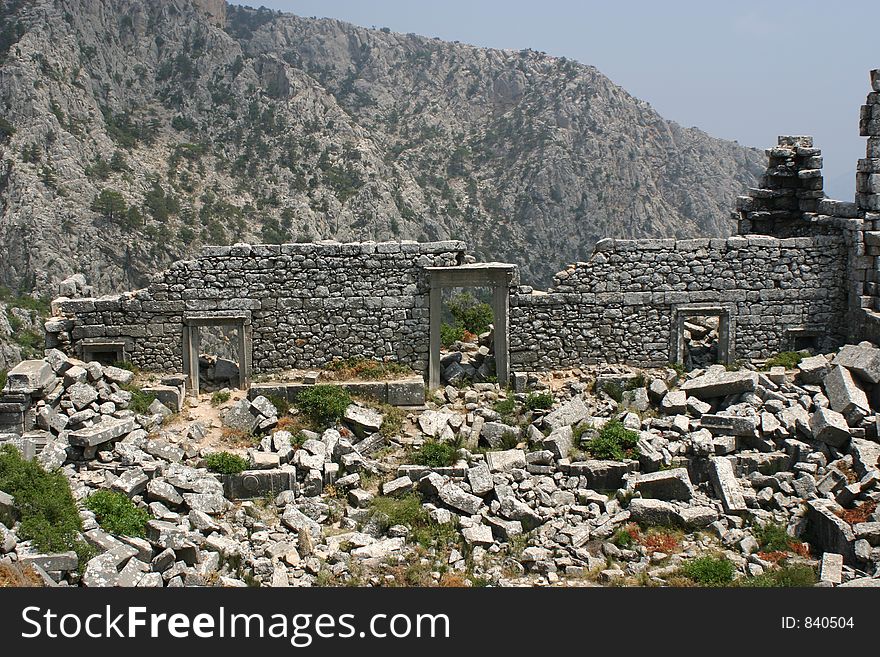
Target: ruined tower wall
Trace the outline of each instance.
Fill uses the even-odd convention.
[[[318,367],[336,356],[393,359],[420,371],[427,370],[430,325],[428,313],[429,278],[425,267],[460,265],[465,244],[450,241],[430,243],[403,242],[342,244],[335,243],[206,247],[197,259],[177,262],[142,291],[94,299],[57,300],[54,304],[56,317],[49,321],[50,340],[68,352],[81,356],[90,343],[124,342],[126,354],[133,364],[145,369],[180,371],[183,366],[182,326],[188,319],[237,317],[247,324],[252,337],[252,364],[254,373],[281,369]]]

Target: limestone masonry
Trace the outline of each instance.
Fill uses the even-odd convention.
[[[807,136],[780,137],[778,145],[768,150],[769,166],[760,186],[738,200],[739,235],[724,239],[656,240],[603,240],[587,263],[577,263],[556,275],[553,289],[541,292],[519,284],[514,270],[509,278],[509,315],[501,344],[509,346],[510,371],[531,372],[602,362],[647,366],[680,361],[683,321],[697,314],[719,318],[721,361],[766,357],[779,351],[807,347],[828,351],[848,341],[880,339],[880,72],[871,71],[872,89],[861,112],[860,132],[868,138],[867,157],[859,161],[856,203],[827,200],[822,190],[821,153]],[[110,297],[55,300],[47,329],[49,345],[80,357],[108,350],[144,369],[190,371],[196,344],[191,327],[215,323],[240,327],[246,375],[284,369],[319,367],[338,356],[358,356],[399,361],[428,376],[431,327],[430,291],[437,269],[473,264],[462,242],[445,242],[331,243],[208,247],[196,259],[177,263],[142,290]]]

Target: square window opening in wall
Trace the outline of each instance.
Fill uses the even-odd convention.
[[[128,361],[124,342],[94,342],[82,344],[82,360],[86,362],[96,361],[105,366]]]
[[[681,364],[688,371],[716,364],[729,364],[731,349],[730,340],[730,313],[726,307],[716,306],[694,306],[692,307],[681,307],[676,310],[675,328],[673,339],[671,361]]]
[[[788,350],[796,352],[800,352],[805,351],[815,355],[820,351],[823,332],[819,329],[807,328],[792,328],[787,330],[787,340]]]

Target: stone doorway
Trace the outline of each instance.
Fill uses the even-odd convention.
[[[494,350],[496,377],[501,386],[507,385],[509,378],[509,291],[515,272],[515,265],[498,263],[465,264],[457,267],[427,267],[430,277],[430,332],[428,381],[429,389],[439,388],[441,381],[441,338],[440,331],[442,316],[442,291],[447,288],[490,288],[494,328]]]
[[[731,361],[732,346],[731,341],[731,321],[729,308],[722,306],[697,305],[676,308],[670,348],[671,362],[681,364],[688,370],[707,367],[713,364],[728,365]]]
[[[204,371],[207,367],[217,367],[218,363],[205,363],[201,355],[203,330],[211,328],[211,336],[225,336],[232,339],[228,352],[237,356],[238,362],[233,364],[230,358],[222,358],[223,366],[230,370],[231,382],[234,388],[245,389],[249,388],[251,373],[252,347],[251,324],[249,316],[241,315],[202,315],[185,317],[182,329],[183,355],[184,372],[188,378],[188,388],[192,395],[197,396],[201,391],[200,369]],[[237,377],[231,369],[232,364],[237,365]],[[226,361],[230,361],[231,365],[225,365]]]

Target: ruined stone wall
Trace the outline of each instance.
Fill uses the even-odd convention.
[[[841,230],[833,234],[781,239],[762,235],[738,236],[725,239],[659,240],[602,240],[589,262],[577,264],[556,275],[554,287],[547,293],[534,292],[529,288],[520,288],[511,295],[510,336],[512,369],[532,371],[602,362],[661,365],[671,361],[675,312],[692,304],[723,306],[730,312],[731,358],[762,358],[790,348],[789,329],[803,328],[818,331],[821,348],[827,349],[842,343],[846,334],[847,243]]]
[[[457,266],[464,258],[462,241],[426,243],[404,242],[343,244],[335,243],[206,247],[197,259],[177,262],[142,291],[94,299],[57,300],[54,304],[55,317],[47,323],[51,345],[80,356],[89,343],[123,341],[130,361],[143,369],[179,371],[183,368],[182,323],[188,318],[210,316],[244,318],[252,334],[252,364],[254,373],[290,368],[318,367],[336,356],[393,359],[421,372],[427,369],[429,337],[428,295],[429,281],[425,266]]]

